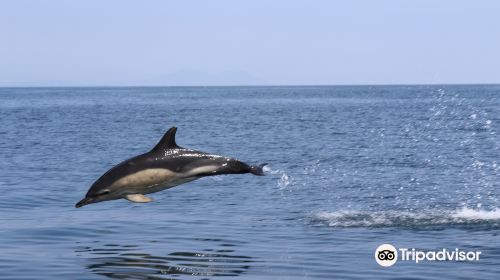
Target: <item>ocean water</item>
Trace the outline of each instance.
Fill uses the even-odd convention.
[[[464,86],[213,87],[113,88],[0,88],[0,279],[389,279],[497,279],[500,274],[500,85],[471,85]],[[109,201],[76,209],[73,205],[83,197],[93,181],[114,164],[152,148],[168,128],[178,126],[177,143],[182,146],[234,157],[250,163],[269,163],[265,178],[246,174],[205,178],[151,195],[156,201],[146,204],[134,204],[124,200]],[[384,242],[398,247],[426,250],[456,249],[482,251],[479,261],[399,261],[392,267],[380,267],[374,259],[375,249]]]

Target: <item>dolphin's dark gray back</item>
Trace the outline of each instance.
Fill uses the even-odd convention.
[[[236,159],[212,154],[204,152],[183,148],[177,145],[175,139],[177,128],[172,126],[165,134],[160,141],[147,155],[158,160],[161,167],[169,169],[176,172],[186,172],[187,170],[202,166],[213,164],[217,164],[223,167],[214,172],[200,173],[200,177],[205,176],[211,176],[223,174],[236,174],[251,173],[257,175],[264,175],[262,168],[265,164],[258,166],[251,166]]]

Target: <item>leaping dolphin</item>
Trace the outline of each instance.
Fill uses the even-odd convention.
[[[78,208],[93,203],[124,198],[132,202],[143,203],[152,201],[152,199],[143,195],[166,189],[207,176],[211,176],[223,174],[237,174],[250,173],[260,176],[264,175],[263,168],[266,164],[256,165],[251,166],[245,163],[235,159],[180,147],[176,143],[175,139],[176,127],[172,127],[165,134],[158,144],[149,152],[129,159],[115,166],[102,175],[90,188],[85,197],[74,206]]]

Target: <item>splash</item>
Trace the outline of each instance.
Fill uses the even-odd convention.
[[[475,225],[486,224],[493,227],[500,227],[500,209],[496,208],[490,211],[486,210],[471,209],[465,207],[454,211],[438,210],[417,213],[396,211],[380,211],[376,212],[364,211],[342,211],[330,212],[322,211],[313,215],[312,222],[318,222],[333,227],[420,227],[446,225]]]
[[[263,167],[263,171],[266,173],[271,173],[272,175],[272,169],[267,165],[266,165]]]
[[[284,172],[278,181],[278,186],[282,189],[286,189],[291,183],[293,179],[290,177],[285,173]]]
[[[277,169],[275,170],[268,166],[264,166],[263,169],[264,172],[272,175],[279,176],[279,178],[277,181],[277,186],[282,190],[288,189],[292,184],[294,180],[294,179],[285,172],[281,170]]]

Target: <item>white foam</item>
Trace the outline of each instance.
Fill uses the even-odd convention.
[[[499,208],[495,208],[495,209],[491,211],[481,210],[477,210],[464,207],[464,208],[461,209],[457,211],[452,216],[459,219],[476,220],[500,220],[500,210]]]
[[[313,220],[324,223],[331,227],[394,227],[399,226],[408,227],[438,225],[464,225],[468,224],[493,223],[497,226],[500,225],[500,209],[496,208],[490,211],[486,210],[478,210],[465,207],[454,211],[439,210],[416,212],[394,211],[337,211],[333,212],[321,211],[313,215]]]

